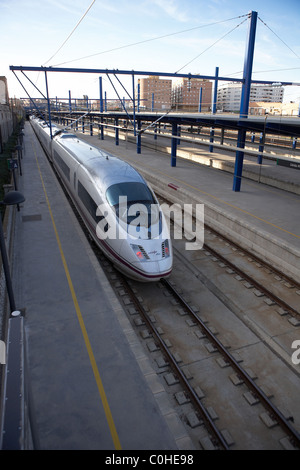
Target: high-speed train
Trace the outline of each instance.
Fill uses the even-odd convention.
[[[95,242],[115,266],[119,270],[127,276],[133,279],[146,282],[153,281],[168,277],[172,272],[173,257],[172,246],[167,223],[154,193],[143,178],[131,165],[112,155],[79,139],[75,134],[62,131],[56,126],[52,125],[52,140],[49,125],[40,119],[32,117],[30,122],[39,140],[54,166]]]

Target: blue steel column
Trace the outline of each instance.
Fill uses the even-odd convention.
[[[250,22],[248,30],[248,38],[244,65],[242,90],[240,112],[240,118],[247,118],[248,114],[250,94],[253,61],[255,40],[257,17],[257,12],[253,11],[250,14]],[[233,191],[239,192],[240,190],[242,174],[244,153],[243,150],[237,150],[236,155],[234,174]],[[245,145],[246,131],[245,129],[240,129],[238,133],[237,147],[243,149]]]
[[[47,99],[48,111],[49,119],[50,135],[51,139],[53,138],[52,133],[51,115],[50,101],[48,89],[47,73],[45,70],[45,79],[46,85]]]
[[[177,142],[177,138],[172,137],[171,142],[171,166],[174,167],[176,166],[176,160]],[[172,125],[172,136],[177,136],[177,123],[173,122]]]
[[[115,144],[118,145],[119,145],[119,133],[118,122],[119,122],[117,117],[115,120]]]
[[[71,97],[71,92],[69,89],[69,112],[71,113],[72,112]]]
[[[214,114],[216,113],[217,97],[218,81],[219,71],[219,67],[216,67],[215,76],[215,80],[213,97],[212,108],[212,113]],[[212,127],[210,131],[210,140],[211,144],[213,144],[214,140],[214,127]],[[209,147],[209,152],[213,152],[213,145],[211,145]]]
[[[257,157],[257,162],[258,164],[262,164],[262,154],[264,150],[265,136],[265,132],[261,133],[259,144],[259,153]]]
[[[202,87],[200,87],[199,96],[199,101],[198,112],[201,113],[202,105]]]
[[[219,72],[219,67],[216,67],[215,74],[214,95],[213,93],[212,113],[214,114],[216,113],[217,99],[218,82]]]
[[[134,73],[132,73],[132,86],[133,92],[132,92],[133,110],[133,116],[134,122],[133,120],[134,130],[134,135],[136,138],[136,110],[135,93],[135,82]]]
[[[141,128],[142,124],[140,119],[138,119],[137,122],[138,127],[137,138],[137,154],[141,154]]]
[[[102,77],[99,77],[99,110],[102,115],[103,112],[103,94],[102,81]],[[103,140],[104,140],[104,130],[103,121],[103,117],[101,117],[100,134],[100,139]]]

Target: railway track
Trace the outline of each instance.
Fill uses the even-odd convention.
[[[300,435],[291,424],[291,416],[286,417],[273,403],[266,393],[257,385],[255,381],[247,371],[240,366],[239,362],[218,339],[205,324],[189,304],[185,300],[183,296],[178,292],[170,282],[165,280],[161,282],[167,289],[173,297],[186,311],[199,327],[203,334],[222,356],[225,364],[232,367],[240,381],[246,384],[250,391],[254,399],[262,403],[267,411],[269,419],[278,424],[286,432],[290,445],[300,449]],[[215,425],[214,421],[210,416],[205,407],[202,405],[201,400],[187,379],[184,372],[182,372],[176,360],[159,333],[159,329],[151,321],[151,317],[146,312],[143,306],[139,304],[132,289],[126,280],[123,279],[122,284],[126,284],[130,297],[136,308],[142,316],[143,320],[151,331],[160,347],[164,352],[167,357],[168,362],[172,363],[172,368],[191,399],[197,411],[209,430],[212,446],[219,448],[228,449],[230,444],[226,440],[223,434]],[[299,311],[262,284],[262,280],[257,280],[234,263],[206,243],[202,249],[229,270],[230,274],[235,273],[236,276],[242,279],[258,292],[265,296],[294,318],[299,318]],[[299,287],[291,280],[268,265],[263,267],[267,269],[269,274],[275,275],[291,287]],[[234,250],[242,251],[237,245],[233,244],[227,239],[214,231],[214,237],[222,238],[222,242],[234,248]],[[259,265],[258,270],[262,267],[261,261],[252,256],[253,254],[243,251],[243,257],[251,257],[251,261]]]
[[[241,367],[239,363],[223,344],[218,339],[216,335],[211,332],[211,331],[188,304],[184,299],[168,281],[164,280],[163,282],[181,304],[188,312],[191,315],[208,339],[221,354],[227,364],[230,364],[237,374],[240,379],[245,383],[259,401],[263,403],[265,407],[271,415],[289,435],[293,444],[294,445],[300,448],[300,435],[291,425],[289,420],[274,406],[272,402],[261,388],[257,386],[254,379],[249,374],[246,370]]]
[[[300,324],[300,311],[299,306],[300,288],[300,284],[285,274],[259,258],[253,253],[241,247],[227,237],[221,234],[211,227],[205,224],[205,234],[203,246],[203,251],[210,255],[214,261],[216,261],[231,274],[235,275],[249,287],[256,289],[258,295],[265,295],[269,300],[269,304],[274,303],[281,309],[283,314],[288,314],[295,318],[294,325]],[[168,201],[164,198],[159,196],[160,201],[172,206],[172,202]],[[292,288],[297,293],[291,302],[291,296]],[[183,238],[185,235],[183,229],[179,228],[182,233]],[[266,275],[270,277],[266,282]],[[230,260],[233,256],[234,261]]]
[[[203,403],[201,393],[199,393],[199,384],[192,386],[191,381],[185,369],[186,363],[180,364],[181,360],[178,360],[178,350],[175,354],[171,352],[172,348],[172,339],[170,347],[169,340],[164,340],[164,332],[161,326],[156,324],[156,319],[153,320],[153,312],[145,307],[140,298],[144,288],[139,288],[138,283],[133,283],[134,287],[131,286],[132,282],[127,280],[124,276],[113,271],[113,276],[118,278],[118,287],[122,289],[122,296],[126,296],[127,301],[135,310],[135,314],[142,318],[135,322],[140,327],[146,328],[150,331],[150,335],[154,340],[156,345],[162,352],[166,362],[172,370],[175,377],[175,382],[178,380],[183,388],[185,396],[191,400],[197,417],[204,423],[208,433],[207,436],[201,438],[202,448],[208,448],[228,450],[233,444],[229,431],[217,427],[214,418],[208,408]],[[267,411],[269,419],[280,426],[284,431],[288,437],[288,443],[291,447],[300,448],[300,435],[294,428],[291,423],[290,417],[285,417],[282,413],[272,402],[265,392],[255,383],[255,379],[242,367],[239,362],[218,339],[216,334],[205,323],[193,308],[185,299],[183,295],[174,287],[170,281],[162,280],[161,284],[170,294],[176,303],[178,308],[184,309],[189,318],[198,326],[202,333],[202,338],[204,337],[209,340],[210,344],[220,353],[226,366],[230,366],[235,372],[240,382],[246,384],[255,399],[260,402]],[[144,336],[149,339],[149,333]],[[112,268],[110,265],[110,274]]]
[[[300,285],[293,280],[292,279],[268,264],[262,261],[254,255],[243,249],[242,249],[222,235],[209,228],[210,232],[215,234],[216,237],[222,238],[223,242],[232,249],[239,252],[244,257],[246,256],[256,271],[256,274],[247,273],[246,269],[241,268],[236,261],[234,262],[230,261],[229,257],[224,255],[212,247],[209,243],[205,243],[203,247],[210,255],[218,259],[219,262],[224,263],[224,267],[233,271],[230,273],[241,277],[244,281],[249,283],[254,288],[267,297],[272,302],[279,306],[284,311],[300,321],[300,311],[289,303],[289,301],[282,296],[277,295],[273,286],[273,290],[271,281],[268,287],[264,286],[260,274],[264,269],[270,276],[274,276],[272,280],[284,281],[286,288],[285,297],[290,296],[290,289],[294,288],[300,292]]]
[[[209,449],[222,449],[227,450],[235,444],[229,430],[220,428],[216,424],[216,419],[211,409],[203,404],[203,397],[201,388],[199,384],[191,385],[191,381],[185,369],[186,364],[179,359],[181,351],[173,353],[168,340],[164,340],[163,328],[154,321],[152,310],[145,307],[141,299],[145,293],[145,286],[141,283],[129,281],[122,274],[115,270],[111,264],[96,248],[96,252],[102,266],[105,258],[105,265],[109,267],[107,273],[108,278],[112,277],[113,288],[117,283],[117,292],[122,291],[122,297],[127,299],[126,305],[133,307],[138,317],[133,324],[136,329],[143,328],[142,336],[153,338],[157,348],[162,351],[165,363],[171,369],[175,383],[179,382],[184,392],[181,399],[191,401],[194,411],[189,413],[189,418],[183,418],[187,422],[187,428],[193,428],[195,422],[197,427],[199,423],[205,425],[206,432],[200,431],[201,438],[193,439],[200,448]],[[246,368],[241,367],[239,361],[217,337],[213,332],[213,328],[207,326],[205,321],[197,313],[180,292],[170,281],[162,280],[159,285],[173,297],[173,303],[183,309],[191,321],[198,326],[202,334],[197,337],[208,339],[212,351],[218,351],[223,361],[224,367],[231,367],[235,373],[238,383],[246,385],[255,403],[261,403],[266,411],[265,420],[272,423],[270,428],[278,424],[285,434],[280,439],[284,444],[285,448],[300,448],[300,435],[291,423],[292,417],[286,416],[275,406],[266,392],[256,384],[255,380]],[[235,265],[210,245],[205,244],[203,250],[210,253],[210,258],[217,259],[223,265],[241,277],[248,283],[262,291],[262,282],[256,280]],[[272,299],[294,317],[299,315],[299,312],[284,301],[273,295]],[[155,297],[154,286],[151,286],[148,298]],[[218,239],[222,238],[222,243],[232,243],[218,234],[214,234]],[[272,293],[264,287],[264,295],[270,298]],[[175,249],[176,256],[182,260],[182,252]],[[292,282],[292,280],[284,278],[282,273],[275,273],[287,282]],[[244,253],[244,257],[249,257],[250,253]],[[185,260],[186,264],[190,264],[189,260]],[[144,332],[145,324],[148,331]],[[193,437],[196,431],[192,429]],[[133,316],[129,313],[130,321]],[[240,250],[235,244],[234,248]],[[191,269],[197,270],[195,266]]]
[[[134,306],[135,311],[142,317],[141,323],[137,322],[138,326],[146,324],[158,347],[162,351],[165,358],[165,365],[170,367],[174,374],[175,382],[179,381],[183,390],[183,396],[192,402],[195,412],[190,413],[189,427],[193,428],[192,420],[196,421],[195,427],[204,422],[207,432],[201,431],[201,438],[195,440],[201,448],[216,449],[228,449],[235,444],[228,430],[215,425],[216,419],[208,406],[203,405],[203,398],[199,384],[192,386],[190,378],[186,372],[185,367],[178,358],[178,353],[172,353],[169,345],[161,333],[162,327],[156,324],[152,319],[152,311],[148,312],[140,300],[141,295],[145,292],[143,284],[135,283],[133,288],[131,283],[113,268],[107,260],[105,264],[109,265],[108,278],[113,271],[113,277],[119,279],[117,288],[123,291],[122,295],[130,299],[129,303]],[[269,419],[273,422],[272,427],[278,423],[285,434],[280,439],[284,441],[286,448],[300,448],[300,436],[297,430],[292,426],[290,417],[283,414],[273,403],[265,392],[259,387],[246,369],[242,368],[239,362],[222,343],[213,332],[211,327],[208,328],[195,309],[187,302],[182,294],[169,281],[162,281],[161,286],[168,291],[174,300],[174,304],[179,305],[198,327],[203,337],[208,339],[213,349],[218,351],[222,357],[224,365],[233,368],[240,383],[246,384],[255,400],[263,405],[267,411]],[[205,244],[204,250],[210,252],[210,257],[217,259],[230,269],[254,285],[254,279],[232,263],[211,246]],[[288,310],[294,317],[299,315],[298,311],[286,303],[281,303],[282,307]],[[96,247],[95,251],[103,268],[103,256]],[[151,286],[150,297],[156,296],[153,291],[154,286]],[[281,299],[273,297],[278,304]],[[266,295],[271,296],[269,291],[265,290]],[[184,256],[179,251],[177,256]],[[259,289],[263,288],[260,282]],[[87,233],[85,228],[82,229]]]

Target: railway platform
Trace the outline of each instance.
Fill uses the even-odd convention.
[[[137,153],[135,142],[120,140],[117,146],[113,137],[105,136],[104,140],[99,140],[99,136],[77,133],[81,138],[129,162],[139,171],[158,193],[162,194],[171,202],[183,204],[204,204],[204,222],[208,225],[240,244],[243,248],[248,249],[295,280],[300,281],[300,170],[277,165],[275,161],[264,159],[262,164],[257,164],[256,158],[245,154],[243,176],[240,192],[233,192],[233,172],[235,156],[234,152],[223,152],[216,148],[210,154],[208,147],[193,149],[182,142],[177,153],[176,166],[172,168],[170,152],[166,146],[156,148],[152,138],[151,148],[149,148],[149,137],[146,138],[146,146],[142,146],[141,154]]]
[[[26,123],[24,140],[25,152],[22,161],[23,174],[19,181],[19,189],[27,199],[16,213],[13,250],[13,284],[18,308],[24,309],[28,366],[40,448],[44,449],[171,450],[193,448],[191,441],[169,401],[163,386],[155,373],[125,315],[119,300],[115,295],[98,263],[30,126]],[[137,154],[135,142],[121,141],[115,146],[115,138],[107,136],[101,141],[98,136],[78,133],[81,138],[127,161],[137,168],[157,191],[163,194],[170,201],[183,203],[204,204],[205,222],[248,248],[298,281],[300,277],[300,249],[299,194],[244,177],[240,193],[232,192],[233,175],[228,171],[218,171],[215,167],[178,156],[176,167],[170,166],[170,155],[148,147],[142,147],[141,154]],[[274,174],[274,178],[291,182],[300,187],[300,171],[277,166],[267,160],[262,167],[256,167],[251,159],[246,157],[244,169]],[[220,160],[232,165],[233,157],[216,152],[212,155],[202,150],[203,158]]]
[[[13,247],[12,277],[17,308],[24,312],[25,338],[28,375],[35,418],[36,437],[42,450],[173,450],[193,448],[185,429],[171,406],[167,395],[132,329],[119,300],[114,293],[91,248],[28,122],[24,131],[24,154],[18,190],[27,198],[16,213]]]

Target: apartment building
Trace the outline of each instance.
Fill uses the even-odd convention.
[[[8,88],[7,84],[7,80],[5,76],[0,76],[0,104],[8,105],[9,103]]]
[[[222,111],[229,112],[239,112],[240,106],[242,87],[241,83],[232,83],[219,87],[217,95],[217,109]],[[250,92],[250,102],[266,102],[270,103],[273,102],[282,103],[283,99],[284,90],[283,86],[279,85],[252,85]]]
[[[167,110],[171,108],[172,84],[172,79],[161,79],[157,76],[150,76],[147,78],[142,78],[138,80],[138,82],[140,89],[140,107],[145,109],[156,110]]]
[[[172,107],[178,110],[198,111],[199,107],[200,94],[200,90],[202,87],[201,111],[208,111],[211,109],[212,89],[212,82],[208,80],[202,79],[195,79],[179,78],[174,84],[172,94]]]

